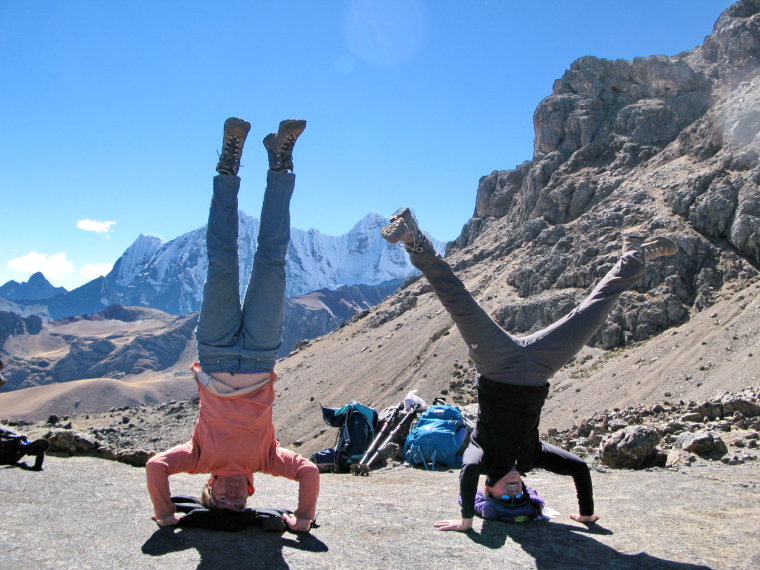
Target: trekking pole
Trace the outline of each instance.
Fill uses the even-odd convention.
[[[377,445],[380,441],[388,432],[398,416],[400,412],[404,407],[404,402],[402,401],[397,405],[392,414],[384,423],[381,429],[366,451],[360,462],[357,464],[352,464],[350,468],[351,473],[355,475],[361,474],[362,468],[368,458],[375,450]]]
[[[401,420],[396,427],[387,437],[366,464],[360,465],[359,470],[359,474],[365,476],[369,475],[371,464],[377,459],[380,454],[394,438],[408,420],[411,420],[416,413],[419,407],[419,404],[413,404],[411,408]]]

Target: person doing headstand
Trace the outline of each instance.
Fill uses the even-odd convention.
[[[461,520],[436,521],[435,527],[441,530],[467,531],[472,528],[474,514],[487,517],[504,506],[529,499],[522,476],[534,467],[574,477],[580,513],[571,515],[572,519],[585,523],[595,522],[591,476],[587,464],[575,455],[540,440],[538,430],[541,410],[549,390],[549,378],[578,353],[604,322],[621,294],[632,287],[644,275],[646,262],[657,257],[676,254],[678,247],[673,241],[661,236],[645,240],[638,236],[624,236],[622,256],[582,303],[561,319],[539,331],[521,338],[512,336],[497,324],[477,303],[451,268],[435,251],[430,241],[419,228],[411,211],[407,208],[395,215],[381,231],[387,242],[404,244],[414,266],[421,271],[452,318],[468,348],[478,373],[477,383],[479,411],[470,442],[464,453],[460,479]],[[486,476],[485,489],[478,491],[478,481],[481,474]]]
[[[199,359],[191,368],[200,395],[200,412],[191,440],[152,457],[146,467],[148,488],[155,512],[153,518],[161,527],[177,524],[182,516],[171,501],[169,475],[182,472],[210,474],[200,498],[205,507],[241,511],[254,491],[253,473],[257,472],[286,477],[299,482],[298,505],[294,515],[287,514],[283,517],[290,530],[309,531],[313,523],[319,491],[319,471],[313,463],[293,452],[279,446],[272,419],[272,407],[275,399],[274,384],[277,378],[274,366],[282,335],[285,287],[285,257],[290,237],[289,205],[295,182],[292,159],[293,146],[307,124],[302,120],[288,120],[281,122],[277,133],[270,134],[263,140],[270,161],[253,269],[242,306],[240,302],[238,252],[238,198],[240,157],[251,124],[237,118],[229,118],[224,125],[223,148],[216,169],[206,237],[208,269],[196,334]]]

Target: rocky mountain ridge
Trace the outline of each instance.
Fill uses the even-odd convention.
[[[477,266],[483,275],[507,257],[520,256],[524,261],[506,279],[522,298],[545,296],[533,318],[523,319],[535,328],[546,325],[568,308],[568,290],[583,291],[609,267],[609,256],[619,245],[622,232],[665,233],[675,238],[683,251],[662,269],[656,268],[647,275],[648,298],[632,304],[629,296],[594,341],[607,347],[628,345],[686,320],[691,312],[701,310],[714,302],[714,293],[727,283],[757,276],[760,259],[760,178],[757,110],[760,106],[760,80],[756,64],[760,52],[757,28],[759,6],[754,2],[738,2],[723,14],[702,47],[671,57],[660,56],[614,61],[580,57],[554,85],[552,94],[541,102],[533,116],[536,134],[533,158],[511,171],[494,171],[480,180],[474,214],[450,249],[457,269]],[[506,313],[500,322],[519,333],[527,330]]]

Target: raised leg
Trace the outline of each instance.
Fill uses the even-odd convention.
[[[214,185],[206,236],[208,263],[207,279],[205,283],[198,326],[196,332],[200,364],[206,372],[236,371],[237,366],[237,347],[242,315],[239,296],[238,239],[238,192],[241,178],[230,174],[220,174],[214,178]]]
[[[582,349],[605,321],[622,293],[634,286],[644,273],[644,265],[636,253],[632,251],[623,254],[616,264],[596,286],[587,298],[567,315],[545,328],[521,339],[525,343],[526,357],[526,373],[537,375],[546,381],[550,377]]]
[[[252,271],[243,306],[243,330],[241,351],[241,369],[246,372],[263,372],[272,370],[281,344],[286,279],[285,272],[285,257],[290,237],[290,223],[289,206],[295,183],[295,174],[269,170],[267,177],[267,186],[262,207],[257,247]]]
[[[242,310],[242,340],[240,350],[241,372],[268,372],[273,370],[282,337],[286,277],[285,272],[285,257],[290,237],[290,218],[289,207],[295,183],[292,152],[296,141],[306,127],[306,121],[297,118],[281,121],[277,133],[268,134],[263,142],[268,154],[270,168],[267,174],[267,185],[262,207],[258,239],[254,262]]]
[[[509,367],[510,362],[519,359],[522,348],[515,338],[499,326],[475,300],[451,268],[433,249],[429,244],[411,253],[410,258],[414,266],[420,269],[454,322],[467,346],[470,355],[479,374],[489,378],[501,377],[499,371]]]
[[[218,175],[214,178],[213,191],[206,236],[208,267],[196,336],[200,363],[206,372],[235,372],[238,368],[238,344],[242,316],[239,293],[238,246],[238,193],[241,179],[237,176],[243,148],[250,127],[249,123],[239,118],[231,117],[225,121],[221,153],[216,168]]]

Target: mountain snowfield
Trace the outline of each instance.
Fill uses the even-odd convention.
[[[314,228],[305,231],[293,227],[286,262],[287,285],[286,297],[290,298],[321,289],[336,289],[342,286],[359,284],[376,285],[395,279],[402,279],[413,273],[414,269],[401,246],[385,243],[380,234],[380,229],[389,222],[388,218],[378,213],[369,213],[348,232],[339,236],[324,235]],[[101,299],[104,304],[116,302],[126,305],[148,306],[176,314],[183,314],[199,310],[207,264],[204,226],[169,241],[153,236],[140,235],[117,261],[106,279],[111,282],[120,293],[118,299]],[[240,291],[244,294],[252,267],[259,227],[259,219],[239,212]],[[434,247],[443,254],[445,242],[433,239]]]

